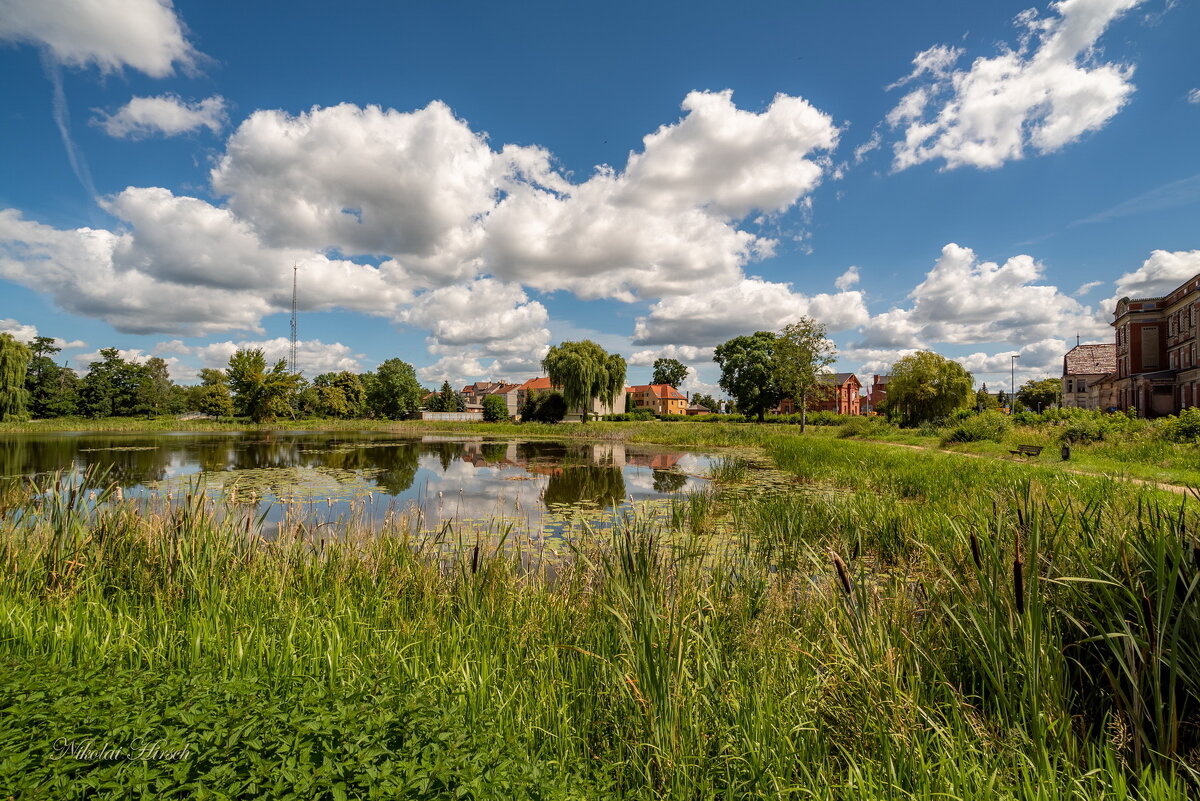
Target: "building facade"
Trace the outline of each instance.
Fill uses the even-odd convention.
[[[1063,360],[1062,389],[1062,407],[1067,408],[1077,408],[1099,410],[1107,410],[1116,404],[1094,405],[1104,402],[1100,392],[1093,392],[1090,386],[1116,371],[1116,345],[1112,343],[1098,344],[1078,345],[1066,353]]]
[[[646,410],[651,411],[658,415],[676,414],[683,415],[687,413],[688,402],[687,397],[670,385],[661,384],[657,385],[636,385],[625,388],[635,410]]]
[[[858,415],[862,413],[862,404],[861,383],[854,373],[837,373],[827,378],[825,391],[808,401],[808,411],[827,411],[847,415]],[[797,405],[792,398],[784,398],[776,409],[778,414],[792,414],[798,411]]]
[[[875,374],[870,388],[865,399],[866,412],[877,412],[887,399],[887,387],[891,377],[890,375],[882,375]]]
[[[1161,297],[1132,299],[1124,297],[1118,302],[1114,317],[1116,364],[1114,387],[1117,408],[1134,409],[1141,417],[1154,417],[1174,413],[1199,404],[1200,366],[1197,361],[1200,342],[1197,334],[1200,329],[1200,274]]]

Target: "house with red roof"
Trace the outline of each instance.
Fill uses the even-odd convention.
[[[688,401],[687,397],[672,386],[666,384],[636,385],[625,388],[636,410],[647,410],[659,415],[678,414],[683,416],[687,413]]]
[[[845,415],[858,415],[862,413],[861,383],[854,373],[836,373],[826,377],[824,391],[809,399],[808,412],[827,411]],[[792,414],[798,411],[797,405],[792,398],[784,398],[775,411],[779,414]]]

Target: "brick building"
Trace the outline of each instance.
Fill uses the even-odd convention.
[[[808,401],[808,411],[831,411],[839,414],[858,415],[862,413],[861,383],[854,373],[836,373],[826,378],[826,390]],[[776,409],[777,414],[793,414],[798,410],[793,398],[784,398]]]
[[[1161,297],[1129,299],[1124,297],[1118,302],[1112,325],[1115,331],[1116,371],[1114,383],[1117,407],[1121,409],[1133,408],[1144,418],[1176,413],[1182,409],[1200,404],[1197,393],[1200,388],[1200,341],[1198,337],[1200,310],[1200,274]]]
[[[873,381],[865,399],[866,412],[878,412],[879,408],[887,399],[887,387],[891,377],[890,375],[882,375],[874,374]]]

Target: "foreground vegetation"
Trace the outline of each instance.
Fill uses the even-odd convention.
[[[1195,791],[1200,758],[1200,609],[1195,502],[1117,481],[1062,473],[1054,468],[902,449],[832,437],[782,435],[778,426],[649,424],[663,431],[762,441],[775,473],[733,455],[718,466],[719,491],[678,498],[665,516],[635,511],[613,532],[578,531],[566,559],[548,560],[512,534],[457,547],[452,530],[430,535],[395,517],[381,532],[350,524],[336,534],[299,525],[264,543],[252,513],[241,507],[209,508],[200,499],[175,509],[142,505],[69,481],[38,497],[11,490],[0,527],[0,792],[20,797],[377,798],[1184,798]],[[585,428],[632,436],[633,423]]]

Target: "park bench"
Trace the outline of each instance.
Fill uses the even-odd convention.
[[[1034,457],[1039,455],[1043,449],[1043,446],[1029,445],[1022,444],[1017,446],[1016,450],[1009,450],[1012,455]]]

